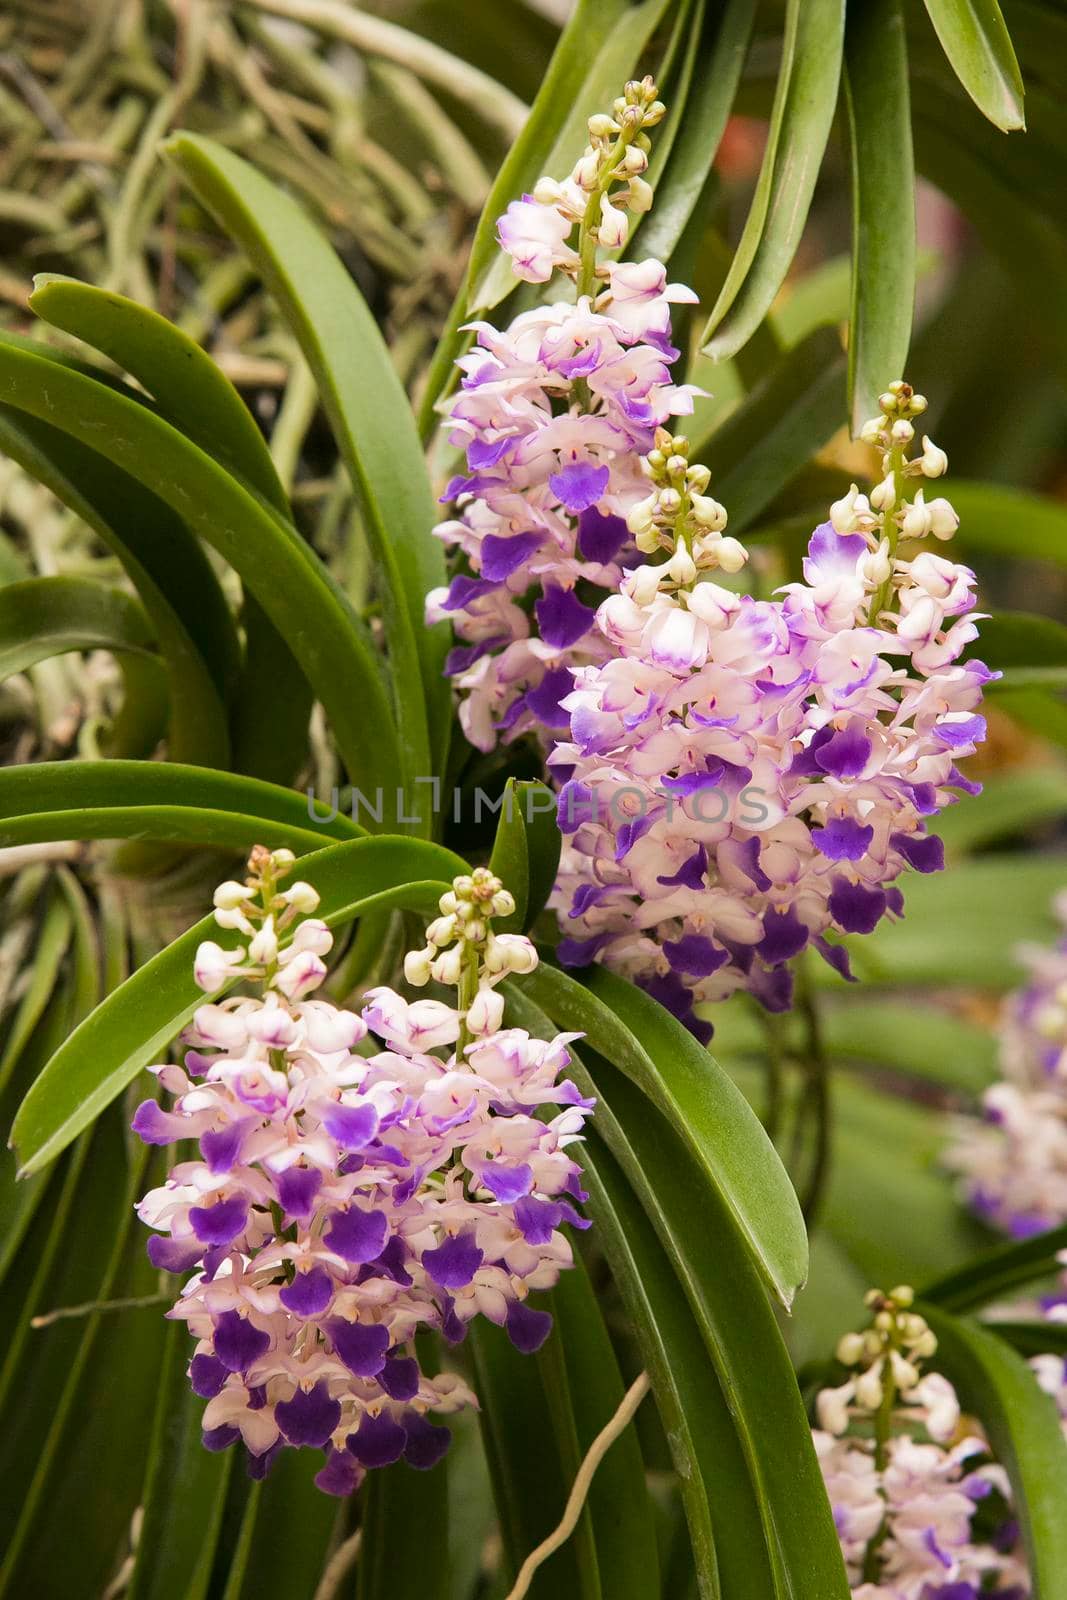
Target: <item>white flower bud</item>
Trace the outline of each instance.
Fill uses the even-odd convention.
[[[918,539],[926,537],[931,527],[931,517],[929,508],[924,503],[923,491],[920,489],[916,494],[913,502],[906,510],[901,522],[901,532],[905,538]]]
[[[492,974],[505,972],[524,973],[532,972],[538,964],[537,952],[529,939],[522,935],[514,934],[503,934],[489,938],[485,956],[485,966]]]
[[[929,437],[924,435],[922,439],[923,451],[919,460],[919,464],[924,475],[931,478],[939,477],[947,471],[948,463],[948,457],[944,450],[936,446]]]
[[[286,903],[301,914],[309,914],[315,911],[320,903],[320,896],[312,885],[300,879],[290,887],[282,896]]]
[[[829,511],[829,519],[836,533],[843,536],[850,533],[856,528],[855,505],[858,493],[857,485],[852,483],[846,495],[831,504]]]
[[[216,908],[222,910],[232,910],[245,904],[251,897],[249,889],[243,884],[231,880],[220,884],[215,890],[213,896],[213,903]]]
[[[874,588],[878,588],[890,578],[892,570],[888,539],[883,538],[880,542],[877,550],[869,553],[863,560],[861,570],[864,581]]]
[[[930,530],[937,539],[945,541],[953,537],[959,525],[959,516],[946,498],[935,498],[927,507],[930,519]]]
[[[624,212],[612,204],[606,195],[601,198],[601,217],[598,234],[600,244],[606,249],[620,248],[626,241],[628,230],[627,220]]]
[[[666,574],[666,569],[661,566],[645,565],[628,571],[623,585],[624,591],[636,605],[643,607],[650,606],[659,591],[660,586]]]
[[[859,435],[861,441],[868,444],[876,444],[880,442],[881,437],[885,422],[885,418],[880,417],[867,420],[862,426]]]
[[[584,192],[590,193],[596,188],[599,179],[600,157],[596,152],[589,152],[576,163],[572,173],[573,180]]]
[[[252,936],[254,931],[253,925],[239,908],[230,909],[215,909],[214,920],[219,927],[228,931],[237,931],[247,936]]]
[[[646,171],[648,166],[648,154],[635,143],[629,146],[623,156],[617,170],[630,177],[638,177]]]
[[[629,209],[637,214],[643,214],[651,209],[654,197],[654,192],[650,184],[638,175],[629,177],[627,194]]]
[[[652,528],[654,524],[654,516],[658,503],[658,494],[654,492],[630,508],[626,518],[627,526],[631,532],[637,535]]]
[[[514,914],[516,908],[513,896],[505,889],[501,888],[495,892],[492,898],[490,908],[492,915],[498,917],[508,917]]]
[[[895,479],[893,473],[888,473],[870,492],[869,499],[871,506],[880,511],[895,504],[896,488]]]
[[[881,1379],[881,1362],[860,1376],[856,1382],[856,1399],[858,1404],[866,1410],[875,1411],[880,1406],[883,1396],[883,1385]]]
[[[905,419],[899,419],[893,423],[891,431],[891,439],[894,445],[903,446],[909,445],[914,437],[914,429],[911,423]]]
[[[502,1025],[504,1012],[504,997],[491,988],[483,986],[478,991],[466,1015],[466,1024],[469,1032],[473,1035],[482,1037],[498,1032]]]
[[[423,987],[429,982],[431,974],[431,962],[435,953],[430,946],[422,950],[408,952],[404,958],[404,974],[407,982],[415,987]]]
[[[619,131],[618,125],[608,114],[598,113],[590,117],[587,124],[589,133],[591,139],[613,139]]]
[[[688,550],[684,545],[680,545],[668,561],[666,569],[672,581],[677,584],[685,586],[693,582],[697,574],[697,569],[694,561]]]
[[[718,563],[723,572],[734,573],[740,572],[748,561],[748,553],[746,548],[735,538],[728,536],[721,539],[717,547]]]
[[[862,1333],[851,1332],[843,1336],[839,1341],[836,1352],[837,1360],[848,1367],[857,1364],[862,1357],[864,1343]]]
[[[903,1390],[911,1389],[919,1380],[919,1373],[917,1368],[897,1351],[893,1350],[889,1352],[889,1359],[893,1375],[898,1387]]]
[[[430,963],[430,974],[436,982],[449,987],[456,986],[459,982],[463,965],[463,945],[455,944],[445,951],[438,953]]]
[[[685,479],[687,488],[694,493],[705,494],[710,481],[710,471],[704,464],[694,463],[686,469]]]
[[[693,519],[703,528],[719,532],[727,526],[728,515],[724,507],[713,498],[702,494],[692,494],[691,499],[691,508]]]
[[[273,918],[268,918],[253,938],[248,948],[249,959],[256,965],[267,965],[277,960],[278,944],[273,922]]]

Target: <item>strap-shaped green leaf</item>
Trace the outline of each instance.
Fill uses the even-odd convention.
[[[284,628],[308,678],[325,707],[352,778],[361,784],[391,788],[399,782],[401,768],[391,706],[378,657],[343,592],[298,534],[252,491],[164,420],[143,407],[74,370],[46,361],[31,350],[0,340],[0,397],[8,404],[52,422],[64,432],[108,456],[130,474],[153,489],[230,562],[279,628]]]
[[[836,1530],[812,1443],[807,1416],[773,1311],[760,1284],[755,1263],[735,1227],[720,1187],[707,1181],[679,1127],[649,1105],[631,1082],[604,1061],[586,1058],[601,1116],[601,1132],[647,1213],[681,1281],[724,1395],[755,1497],[772,1575],[772,1589],[761,1591],[778,1600],[805,1600],[814,1592],[823,1600],[847,1600],[849,1591]]]
[[[1024,86],[1009,33],[998,0],[925,0],[926,9],[947,57],[964,88],[985,116],[1004,132],[1022,128],[1026,125],[1023,107]]]
[[[561,839],[556,820],[556,800],[544,784],[535,781],[509,779],[489,865],[516,899],[516,910],[512,918],[499,922],[500,932],[529,929],[543,910],[553,886],[558,869]]]
[[[531,999],[560,1026],[585,1033],[591,1046],[629,1078],[670,1123],[709,1183],[720,1197],[740,1245],[783,1304],[789,1307],[807,1272],[807,1238],[795,1192],[766,1133],[733,1082],[681,1024],[641,990],[601,968],[587,969],[581,981],[544,964],[524,982]]]
[[[705,329],[704,347],[716,360],[732,356],[747,342],[767,314],[792,261],[803,230],[835,110],[842,59],[845,0],[789,0],[781,66],[765,155],[752,205],[733,264]]]
[[[239,646],[232,619],[215,575],[200,545],[166,504],[105,458],[46,423],[10,407],[0,406],[0,448],[81,517],[119,558],[152,621],[167,668],[170,700],[169,753],[176,759],[224,765],[230,755],[225,703],[239,670]]]
[[[1067,1446],[1054,1400],[1041,1389],[1024,1359],[991,1331],[970,1319],[959,1319],[939,1309],[921,1307],[938,1339],[937,1363],[955,1385],[964,1409],[981,1418],[995,1456],[1006,1470],[1013,1489],[1013,1509],[1021,1527],[1033,1593],[1043,1600],[1064,1600],[1067,1595]]]
[[[297,204],[242,159],[209,140],[181,132],[165,144],[166,158],[252,261],[293,330],[315,377],[341,452],[360,497],[364,520],[378,570],[397,715],[408,778],[430,777],[442,762],[448,728],[449,688],[442,676],[448,629],[424,626],[425,594],[445,580],[443,550],[431,533],[434,511],[427,472],[411,410],[373,316],[336,253]]]
[[[826,444],[845,419],[845,358],[835,329],[818,327],[772,367],[724,422],[697,446],[697,452],[706,456],[715,474],[715,491],[728,509],[731,528],[739,532],[751,524],[793,476],[809,462],[813,453]]]
[[[1067,1248],[1067,1224],[1022,1241],[996,1245],[953,1271],[924,1286],[920,1297],[926,1302],[956,1313],[978,1309],[1055,1272],[1058,1265],[1058,1253]]]
[[[1055,499],[1000,483],[952,479],[951,502],[961,518],[957,539],[961,545],[1001,555],[1045,560],[1067,565],[1067,506]]]
[[[852,282],[849,345],[849,405],[854,435],[866,419],[878,415],[877,396],[904,373],[911,333],[916,269],[915,175],[912,146],[908,62],[902,0],[865,0],[848,8],[844,79],[849,122],[852,175]]]
[[[197,343],[155,311],[118,294],[68,278],[45,274],[37,276],[29,304],[39,316],[105,354],[137,379],[156,400],[161,414],[232,472],[247,481],[288,519],[291,510],[264,438],[235,387]],[[302,758],[312,695],[281,631],[274,626],[251,595],[244,606],[248,655],[236,693],[234,716],[238,761],[259,776],[289,777]],[[263,658],[270,661],[270,692],[254,677]]]
[[[198,943],[219,933],[212,916],[206,917],[141,968],[98,1006],[59,1048],[31,1088],[16,1115],[11,1136],[23,1175],[45,1166],[173,1040],[204,998],[192,979],[192,963]],[[331,846],[305,859],[303,870],[322,896],[318,914],[333,927],[373,909],[385,906],[432,912],[451,877],[467,868],[462,859],[440,846],[421,841],[379,836]]]
[[[696,45],[696,71],[683,110],[668,106],[668,119],[678,119],[677,135],[656,185],[653,209],[639,220],[627,250],[636,260],[647,255],[668,262],[696,208],[730,116],[748,48],[756,11],[756,0],[727,0],[724,6],[708,6],[700,22]]]
[[[220,844],[241,849],[253,838],[274,847],[286,844],[302,852],[324,847],[331,839],[361,838],[366,831],[341,812],[331,818],[293,791],[260,780],[177,763],[107,760],[50,762],[0,769],[0,839],[9,844],[66,838],[153,838]]]
[[[154,649],[153,631],[140,603],[120,590],[88,578],[56,575],[22,580],[0,588],[0,680],[62,653],[103,649],[114,653],[124,680],[124,706],[114,725],[113,737],[124,752],[148,755],[163,729],[167,700],[166,678]]]

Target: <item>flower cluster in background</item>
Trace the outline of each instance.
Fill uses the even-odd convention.
[[[651,81],[629,84],[611,116],[590,119],[590,146],[564,184],[544,180],[500,220],[500,241],[522,278],[543,284],[558,270],[576,281],[577,299],[524,310],[503,333],[481,322],[449,415],[452,441],[467,450],[468,471],[447,487],[460,512],[437,533],[463,553],[467,570],[429,597],[429,618],[451,617],[461,642],[451,656],[465,733],[481,750],[531,731],[538,735],[560,790],[560,825],[567,837],[554,903],[562,924],[560,959],[569,964],[603,961],[645,986],[702,1038],[711,1033],[694,1008],[745,986],[772,1011],[792,1004],[792,960],[811,944],[846,977],[848,960],[835,935],[870,932],[883,916],[901,914],[900,874],[939,869],[943,850],[926,821],[972,786],[956,766],[985,735],[978,709],[989,669],[961,655],[977,636],[973,574],[922,543],[950,539],[958,523],[950,503],[925,491],[948,468],[945,454],[926,436],[911,450],[925,401],[902,382],[891,385],[861,437],[881,454],[883,478],[867,496],[853,486],[813,535],[802,577],[772,599],[755,599],[715,576],[739,574],[748,555],[726,531],[727,511],[708,494],[710,475],[665,424],[692,409],[693,389],[672,383],[671,303],[696,299],[656,263],[598,263],[596,250],[625,242],[623,207],[647,206],[647,127],[664,113]]]
[[[873,1290],[866,1298],[874,1317],[867,1331],[846,1335],[837,1348],[838,1361],[854,1371],[844,1386],[819,1393],[814,1441],[856,1600],[979,1600],[983,1596],[1022,1600],[1030,1591],[1025,1563],[1015,1549],[1019,1532],[1010,1510],[1010,1488],[1002,1468],[991,1460],[989,1446],[971,1418],[964,1424],[952,1383],[936,1372],[923,1372],[923,1363],[936,1353],[936,1339],[923,1318],[912,1309],[912,1291],[904,1286],[886,1294]]]
[[[592,1106],[563,1074],[570,1034],[545,1043],[501,1024],[500,979],[535,967],[537,954],[523,936],[494,934],[491,919],[514,911],[511,895],[484,869],[456,881],[430,931],[430,949],[407,958],[409,981],[456,984],[459,1003],[405,999],[388,987],[370,990],[359,1016],[312,996],[324,978],[331,934],[314,912],[319,897],[307,882],[279,888],[294,862],[290,852],[256,849],[245,883],[224,883],[215,894],[216,921],[237,940],[231,949],[205,942],[196,956],[196,982],[210,993],[244,979],[262,990],[202,1005],[184,1036],[185,1064],[153,1068],[173,1106],[143,1101],[132,1125],[146,1143],[198,1142],[198,1158],[178,1161],[137,1209],[154,1231],[148,1251],[155,1266],[190,1276],[169,1316],[185,1321],[197,1343],[188,1373],[194,1391],[205,1399],[204,1444],[214,1451],[243,1440],[253,1477],[263,1476],[283,1446],[325,1451],[317,1482],[327,1493],[348,1495],[368,1470],[402,1460],[419,1469],[433,1466],[449,1445],[449,1429],[431,1418],[478,1403],[466,1382],[453,1371],[425,1371],[415,1346],[419,1331],[433,1329],[455,1344],[478,1314],[504,1327],[519,1350],[534,1351],[548,1334],[552,1319],[529,1298],[552,1287],[573,1258],[560,1224],[584,1225],[572,1202],[583,1200],[579,1168],[568,1152]],[[554,1103],[560,1112],[545,1122],[538,1110]]]
[[[1030,974],[1028,982],[1007,1000],[999,1035],[1002,1078],[983,1095],[984,1122],[961,1121],[955,1141],[945,1159],[961,1175],[968,1204],[981,1218],[1013,1238],[1024,1238],[1067,1221],[1067,933],[1055,947],[1028,947],[1019,953]],[[1067,897],[1061,897],[1056,908],[1061,921],[1067,928]]]

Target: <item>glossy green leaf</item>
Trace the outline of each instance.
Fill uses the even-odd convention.
[[[721,1200],[742,1247],[786,1307],[807,1275],[807,1240],[796,1196],[773,1147],[753,1112],[727,1075],[684,1027],[646,994],[602,968],[587,969],[581,981],[544,964],[525,983],[531,999],[561,1027],[584,1032],[591,1046],[634,1082],[668,1120]]]
[[[149,485],[230,562],[278,626],[283,628],[325,708],[352,778],[361,785],[393,787],[400,775],[399,753],[380,662],[342,591],[295,531],[247,487],[160,417],[82,374],[47,361],[27,349],[0,340],[0,396],[8,404],[52,422],[64,432],[103,452],[130,474]]]
[[[1022,1355],[1029,1357],[1050,1353],[1067,1357],[1067,1324],[1046,1318],[1030,1321],[1009,1321],[996,1317],[987,1325],[997,1338],[1005,1342]]]
[[[713,469],[715,494],[728,509],[731,529],[739,532],[748,527],[787,483],[846,421],[845,358],[836,330],[820,327],[782,358],[714,432],[700,441],[693,452],[706,458]]]
[[[38,938],[35,944],[29,974],[30,981],[20,1001],[0,1057],[0,1095],[5,1090],[22,1054],[50,999],[57,982],[61,962],[66,954],[72,934],[72,914],[66,899],[54,884],[49,890]]]
[[[849,122],[852,175],[852,283],[849,347],[849,405],[854,435],[867,418],[878,415],[877,395],[904,373],[911,333],[916,271],[915,182],[903,0],[864,0],[864,4],[850,6],[847,19],[844,79]]]
[[[229,744],[225,703],[236,679],[239,665],[239,646],[233,622],[214,572],[199,544],[168,505],[101,455],[37,418],[0,405],[0,448],[74,511],[118,556],[138,593],[155,630],[168,671],[171,717],[168,733],[169,752],[175,759],[222,765],[228,760]]]
[[[1055,1272],[1058,1267],[1057,1254],[1067,1247],[1067,1224],[1019,1242],[995,1245],[956,1269],[926,1284],[921,1291],[923,1300],[957,1313],[978,1309],[1006,1297],[1011,1293]]]
[[[1061,764],[1014,769],[1010,772],[983,778],[983,793],[933,819],[935,831],[942,837],[949,851],[961,852],[1029,834],[1067,815],[1067,772]]]
[[[153,631],[139,602],[121,591],[91,579],[59,575],[26,579],[0,588],[0,679],[22,672],[36,663],[67,652],[103,649],[115,654],[124,682],[124,705],[114,725],[113,736],[128,753],[149,754],[159,735],[167,701],[166,679],[153,647]]]
[[[997,0],[925,0],[926,9],[954,71],[973,101],[990,121],[1005,132],[1025,127],[1023,106],[1024,86],[1007,27]]]
[[[1004,688],[1040,686],[1045,683],[1057,688],[1064,684],[1067,665],[1067,626],[1051,617],[1023,612],[1000,611],[980,624],[980,638],[967,652],[968,656],[978,656],[992,668],[1004,673]],[[996,684],[989,686],[994,693],[998,692]]]
[[[332,1536],[343,1522],[344,1507],[316,1487],[312,1479],[321,1466],[321,1457],[310,1451],[282,1450],[267,1477],[247,1499],[240,1550],[230,1564],[224,1600],[257,1600],[275,1592],[287,1600],[315,1600]],[[278,1528],[285,1528],[285,1538],[278,1538]]]
[[[12,1128],[11,1141],[17,1150],[21,1174],[29,1174],[48,1164],[147,1065],[170,1044],[204,998],[192,978],[192,964],[198,944],[218,933],[213,917],[206,917],[144,965],[87,1018],[56,1052],[23,1101]],[[302,869],[322,896],[318,914],[334,927],[383,905],[433,913],[447,882],[466,865],[449,851],[428,842],[382,837],[331,846],[304,859]]]
[[[842,58],[845,7],[842,0],[789,0],[778,84],[764,159],[749,215],[729,274],[703,333],[705,349],[716,361],[731,357],[748,341],[766,316],[791,264],[800,240],[835,111]]]
[[[331,820],[303,796],[264,781],[181,764],[114,760],[50,762],[0,769],[0,838],[6,844],[70,838],[150,838],[218,844],[247,850],[255,841],[275,846],[286,844],[302,852],[323,847],[329,840],[361,837],[366,832],[341,811]]]
[[[435,513],[426,467],[409,405],[373,316],[337,255],[296,202],[236,155],[209,140],[181,132],[164,146],[168,161],[251,260],[293,329],[315,378],[342,455],[360,498],[364,523],[377,565],[396,708],[408,779],[431,776],[443,754],[449,719],[450,690],[442,673],[449,632],[442,624],[428,629],[424,622],[425,594],[445,580],[443,550],[431,533]]]
[[[937,1364],[955,1385],[964,1409],[980,1417],[997,1460],[1006,1470],[1013,1489],[1013,1509],[1019,1520],[1033,1592],[1044,1600],[1063,1600],[1067,1593],[1067,1446],[1054,1400],[1043,1392],[1023,1358],[980,1324],[923,1306],[938,1341]]]
[[[212,1555],[221,1527],[227,1485],[235,1465],[235,1450],[209,1453],[201,1443],[203,1401],[190,1391],[187,1373],[190,1356],[190,1338],[185,1324],[173,1322],[168,1330],[144,1491],[144,1517],[128,1593],[130,1600],[163,1600],[177,1591],[189,1600],[206,1600]]]
[[[556,820],[556,801],[550,790],[541,782],[509,779],[489,865],[516,899],[516,910],[513,917],[499,921],[499,931],[516,931],[530,928],[543,910],[554,883],[558,869],[561,839]]]
[[[843,1600],[849,1591],[832,1516],[813,1448],[807,1416],[773,1311],[765,1296],[753,1261],[737,1233],[721,1193],[705,1179],[679,1129],[648,1104],[629,1081],[604,1062],[587,1058],[602,1118],[601,1134],[622,1166],[673,1263],[688,1298],[724,1396],[755,1497],[772,1576],[770,1596],[803,1600],[814,1591],[828,1600]],[[703,1226],[694,1229],[693,1218],[700,1216]]]
[[[37,277],[30,307],[46,321],[79,338],[123,367],[155,397],[162,415],[235,474],[245,479],[287,518],[290,506],[260,429],[232,384],[198,344],[156,312],[114,292],[46,273]],[[300,760],[311,707],[311,694],[283,636],[252,599],[244,614],[249,656],[237,690],[236,723],[238,764],[258,775],[288,778]],[[262,683],[250,675],[264,658],[271,662],[271,695],[263,696]]]
[[[678,117],[680,124],[666,164],[655,185],[655,202],[652,210],[639,220],[626,252],[636,260],[649,256],[668,262],[700,199],[729,118],[748,48],[756,10],[755,0],[726,0],[726,5],[707,7],[697,40],[697,68],[682,113],[668,107],[668,118]]]
[[[416,1472],[403,1463],[373,1472],[361,1493],[363,1538],[350,1592],[359,1600],[447,1600],[449,1571],[447,1557],[448,1538],[447,1459],[429,1472]]]
[[[978,1097],[998,1076],[996,1043],[988,1029],[921,1000],[883,1000],[867,996],[824,1008],[823,1021],[827,1049],[834,1058],[885,1066],[910,1077]]]

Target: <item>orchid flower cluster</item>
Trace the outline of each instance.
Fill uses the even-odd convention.
[[[989,669],[960,655],[977,637],[973,572],[914,542],[950,539],[959,519],[945,498],[926,499],[926,483],[944,475],[948,458],[927,436],[912,450],[925,400],[902,381],[891,385],[861,436],[881,454],[882,480],[866,495],[853,485],[812,537],[802,577],[771,600],[754,599],[718,578],[741,573],[748,553],[726,530],[727,510],[708,493],[710,476],[667,422],[692,410],[694,388],[671,382],[670,304],[696,299],[655,261],[597,263],[596,246],[623,242],[607,190],[625,176],[631,208],[650,199],[632,165],[648,138],[629,131],[663,115],[652,83],[629,84],[611,119],[590,119],[590,147],[564,185],[544,180],[500,221],[500,241],[521,277],[547,283],[554,267],[577,280],[578,299],[524,310],[504,332],[476,323],[477,347],[461,359],[462,391],[448,406],[452,442],[467,449],[468,471],[447,487],[460,515],[436,529],[471,568],[428,597],[429,618],[451,617],[461,641],[447,665],[460,691],[463,729],[481,750],[530,732],[540,740],[559,788],[559,822],[568,839],[553,902],[565,931],[558,954],[569,965],[601,960],[642,984],[703,1038],[711,1032],[694,1007],[746,987],[772,1011],[791,1005],[791,960],[811,944],[847,978],[847,954],[833,936],[867,932],[904,906],[896,881],[905,870],[937,871],[944,856],[926,820],[973,786],[956,767],[985,735],[978,709]]]
[[[874,1315],[870,1327],[842,1338],[836,1357],[854,1373],[841,1388],[823,1390],[817,1398],[814,1443],[831,1504],[852,1591],[858,1600],[1024,1600],[1030,1591],[1026,1566],[1015,1550],[1019,1530],[1011,1516],[1009,1483],[975,1424],[962,1428],[959,1402],[952,1384],[937,1372],[923,1372],[923,1363],[935,1354],[938,1342],[923,1318],[914,1311],[912,1290],[904,1285],[887,1294],[871,1290],[866,1300]]]
[[[561,1223],[585,1227],[572,1202],[583,1200],[579,1168],[569,1153],[592,1106],[562,1074],[572,1033],[542,1043],[520,1029],[504,1029],[496,986],[507,974],[532,971],[538,956],[525,937],[493,933],[492,918],[512,914],[515,904],[498,879],[483,869],[455,880],[430,931],[433,977],[459,988],[458,1005],[372,988],[359,1015],[312,996],[325,977],[331,937],[309,883],[280,887],[295,862],[290,852],[255,849],[246,881],[222,884],[215,894],[216,922],[239,941],[229,950],[207,941],[196,954],[196,979],[211,994],[240,980],[261,990],[202,1004],[184,1036],[184,1064],[153,1068],[173,1108],[146,1099],[135,1113],[133,1128],[150,1145],[197,1140],[198,1157],[179,1160],[137,1209],[154,1233],[148,1248],[153,1264],[172,1273],[192,1272],[168,1316],[186,1322],[196,1343],[188,1373],[194,1392],[206,1400],[203,1441],[213,1451],[243,1441],[252,1477],[263,1477],[282,1447],[325,1451],[316,1484],[329,1494],[349,1495],[369,1470],[403,1460],[419,1470],[433,1466],[449,1445],[449,1429],[431,1419],[478,1403],[461,1375],[424,1368],[415,1341],[427,1329],[456,1344],[478,1314],[505,1328],[520,1351],[535,1351],[550,1331],[551,1316],[531,1303],[573,1260]],[[425,951],[408,957],[408,977],[428,981]],[[539,1108],[560,1107],[548,1122]]]
[[[984,1125],[972,1119],[960,1123],[956,1139],[945,1159],[962,1177],[969,1205],[981,1218],[1013,1238],[1025,1238],[1067,1221],[1067,894],[1055,903],[1065,932],[1054,948],[1026,947],[1019,953],[1030,974],[1029,982],[1008,999],[999,1033],[1002,1078],[983,1095]]]

